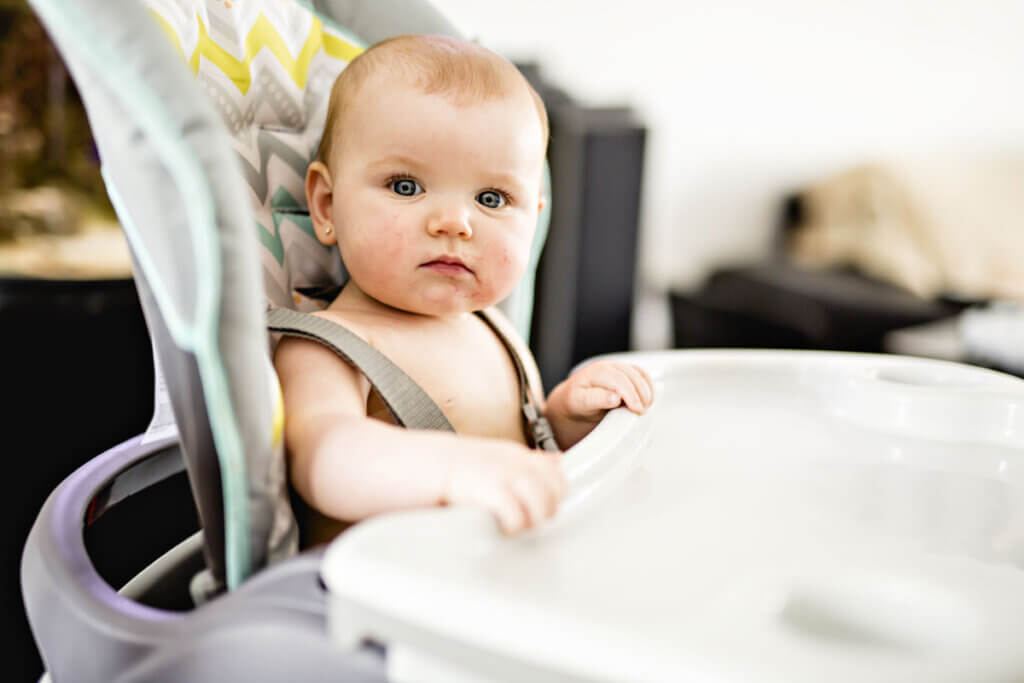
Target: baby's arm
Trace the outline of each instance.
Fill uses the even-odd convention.
[[[654,397],[653,383],[645,371],[634,365],[605,360],[590,363],[582,367],[553,389],[547,400],[545,415],[551,424],[557,441],[563,449],[569,448],[588,434],[600,421],[608,410],[624,405],[634,413],[641,414],[651,405]]]
[[[307,340],[285,338],[278,346],[274,360],[284,395],[290,478],[298,493],[309,505],[329,517],[353,522],[377,513],[419,506],[466,504],[489,509],[507,534],[531,527],[553,514],[567,487],[556,459],[511,441],[405,429],[366,417],[367,380],[360,373],[323,346]]]

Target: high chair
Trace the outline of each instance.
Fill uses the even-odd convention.
[[[396,0],[291,2],[283,0],[32,0],[72,70],[94,126],[108,188],[133,250],[136,277],[170,407],[159,402],[151,430],[96,457],[57,487],[40,512],[22,557],[22,588],[33,633],[54,681],[319,680],[416,682],[549,681],[1006,681],[1024,677],[1019,635],[1024,629],[1024,381],[967,365],[890,355],[784,351],[698,350],[623,354],[655,378],[656,402],[643,417],[616,409],[561,459],[571,490],[555,518],[535,531],[505,539],[483,511],[438,508],[383,515],[353,526],[324,549],[296,554],[296,531],[284,481],[280,402],[264,322],[267,303],[303,311],[317,307],[317,294],[345,277],[336,253],[315,242],[303,207],[301,177],[317,143],[327,86],[361,46],[397,32],[456,33],[428,3]],[[202,530],[175,543],[122,586],[97,571],[91,533],[119,511],[156,495],[152,522],[181,512],[157,493],[186,477]],[[531,277],[504,306],[522,332],[530,319]],[[130,553],[149,525],[117,547]],[[542,216],[533,264],[547,223]]]
[[[26,610],[48,672],[56,680],[244,678],[332,678],[351,669],[354,681],[380,677],[379,655],[341,656],[324,639],[324,603],[316,553],[295,557],[298,536],[285,482],[280,391],[269,359],[265,311],[268,305],[306,311],[323,306],[316,293],[343,283],[344,268],[337,253],[316,242],[305,206],[303,177],[318,145],[333,79],[365,46],[391,35],[416,32],[458,35],[457,29],[426,1],[171,0],[74,2],[43,0],[32,3],[67,62],[86,106],[102,160],[103,176],[131,247],[136,280],[153,343],[158,375],[168,380],[149,431],[98,456],[68,478],[46,501],[25,547],[22,572]],[[104,515],[185,472],[202,529],[173,547],[125,585],[111,586],[96,570],[86,541]],[[501,306],[522,333],[528,331],[535,267],[548,225],[542,214],[526,279]],[[180,653],[220,640],[219,668],[187,663]],[[260,653],[307,652],[311,661],[274,668]],[[171,513],[191,516],[179,499]]]

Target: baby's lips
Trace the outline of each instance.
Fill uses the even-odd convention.
[[[459,257],[444,255],[430,260],[421,264],[422,267],[427,267],[435,265],[462,267],[470,273],[474,273],[473,269],[469,266]]]

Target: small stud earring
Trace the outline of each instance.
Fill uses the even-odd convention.
[[[330,226],[326,226],[324,230],[325,235],[331,235],[334,229]]]

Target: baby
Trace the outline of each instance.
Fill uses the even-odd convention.
[[[401,367],[439,406],[457,433],[398,428],[363,374],[326,348],[308,340],[286,338],[279,343],[274,358],[284,394],[290,479],[311,512],[304,525],[307,545],[328,540],[350,523],[381,512],[419,506],[470,505],[490,511],[506,534],[530,528],[553,515],[567,488],[557,454],[530,448],[523,427],[518,376],[506,345],[477,313],[485,308],[521,359],[533,386],[540,387],[538,371],[526,345],[492,306],[511,293],[523,274],[543,201],[541,186],[548,132],[546,112],[539,97],[509,61],[472,43],[439,36],[408,35],[381,42],[358,57],[342,72],[333,88],[319,158],[307,169],[306,196],[316,235],[324,245],[337,245],[351,279],[322,315],[347,327]],[[586,365],[556,387],[545,400],[536,396],[563,450],[588,434],[608,410],[621,405],[640,414],[653,402],[653,382],[639,367],[603,360]]]

